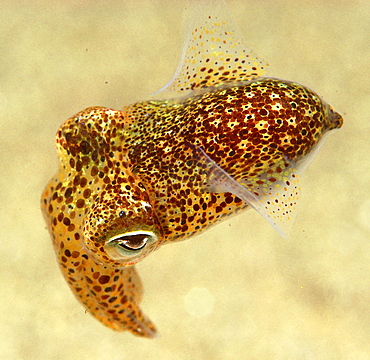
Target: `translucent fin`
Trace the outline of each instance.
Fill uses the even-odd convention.
[[[189,23],[181,61],[174,75],[167,85],[153,95],[162,98],[174,97],[187,94],[190,90],[196,90],[210,86],[218,86],[228,82],[254,79],[264,75],[266,64],[253,53],[245,44],[233,20],[227,4],[222,0],[189,1],[190,10],[188,15]]]
[[[292,225],[296,212],[296,205],[299,198],[299,181],[297,169],[286,161],[282,161],[267,171],[251,179],[244,179],[238,182],[233,178],[213,161],[201,148],[194,146],[197,160],[202,168],[207,172],[207,182],[204,186],[204,190],[209,192],[220,193],[230,192],[242,200],[246,202],[263,216],[275,229],[280,234],[284,237],[287,237]]]

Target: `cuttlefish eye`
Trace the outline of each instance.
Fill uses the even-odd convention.
[[[148,231],[135,231],[117,235],[113,237],[106,242],[105,247],[106,251],[111,258],[115,260],[119,260],[131,258],[136,257],[141,254],[144,249],[149,245],[157,241],[158,239],[157,235],[152,232]]]

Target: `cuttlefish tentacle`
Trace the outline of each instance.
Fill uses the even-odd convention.
[[[80,299],[92,315],[105,325],[117,331],[129,330],[139,336],[146,337],[156,337],[156,328],[149,319],[144,315],[139,307],[142,297],[142,287],[139,275],[138,275],[134,266],[126,267],[122,269],[113,269],[108,267],[102,268],[93,261],[89,260],[83,262],[83,273],[82,284],[78,284],[79,288],[83,288],[85,293],[80,295]],[[76,288],[76,283],[70,284]]]
[[[43,211],[50,228],[55,248],[63,274],[77,296],[95,317],[106,325],[116,330],[130,330],[140,336],[151,337],[155,336],[155,327],[142,313],[138,306],[140,302],[142,289],[140,279],[132,265],[152,251],[158,246],[158,242],[151,243],[145,250],[145,254],[131,254],[124,256],[119,252],[112,258],[115,247],[108,243],[111,238],[120,240],[120,234],[135,233],[136,237],[131,236],[130,241],[138,240],[138,229],[141,233],[160,235],[160,226],[150,204],[150,200],[144,186],[131,171],[121,145],[124,136],[125,116],[123,112],[102,108],[88,108],[73,117],[62,125],[57,134],[57,146],[60,159],[60,174],[49,183],[43,195]],[[111,132],[112,122],[116,124],[115,130],[121,129],[121,133]],[[129,252],[131,249],[121,249]]]
[[[125,107],[120,111],[100,107],[88,108],[69,119],[59,129],[56,140],[60,164],[58,173],[49,183],[42,196],[42,208],[62,271],[72,290],[87,310],[106,326],[119,331],[128,330],[137,336],[154,337],[156,333],[155,327],[143,314],[139,306],[142,295],[142,285],[133,266],[163,244],[186,239],[251,206],[284,236],[289,232],[299,196],[299,177],[317,152],[326,133],[342,126],[343,118],[314,92],[303,86],[289,81],[264,77],[265,64],[247,48],[236,31],[230,28],[223,2],[208,0],[195,3],[208,8],[192,12],[191,31],[184,48],[183,58],[174,77],[158,94],[159,100],[140,102]]]

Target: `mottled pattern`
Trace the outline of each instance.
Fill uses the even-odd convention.
[[[188,41],[186,55],[175,77],[167,86],[163,96],[185,90],[194,89],[190,94],[172,99],[141,102],[126,107],[121,111],[97,107],[85,109],[64,123],[58,131],[56,140],[60,165],[59,172],[49,183],[42,197],[42,206],[62,271],[71,288],[90,313],[104,324],[115,330],[129,330],[138,336],[153,337],[156,333],[154,326],[142,313],[139,307],[142,293],[140,280],[133,265],[165,243],[185,239],[250,206],[254,207],[274,226],[284,234],[299,195],[298,177],[312,150],[326,132],[342,125],[342,118],[316,94],[302,85],[278,79],[258,77],[264,73],[263,65],[252,56],[227,28],[226,23],[208,16],[204,25],[195,28]]]

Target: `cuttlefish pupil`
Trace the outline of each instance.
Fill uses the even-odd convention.
[[[264,77],[265,64],[248,49],[224,19],[227,11],[215,1],[204,16],[197,10],[191,18],[193,30],[187,39],[183,59],[175,76],[158,95],[159,100],[140,102],[124,107],[122,111],[98,107],[87,108],[63,123],[57,133],[56,142],[59,159],[59,171],[48,184],[42,196],[42,209],[62,272],[75,295],[94,317],[113,330],[121,331],[128,330],[137,336],[152,337],[156,335],[155,325],[143,314],[139,306],[142,296],[142,285],[134,265],[164,244],[177,241],[198,234],[228,217],[250,207],[256,210],[284,237],[289,232],[299,198],[300,176],[319,148],[323,137],[328,131],[342,127],[343,118],[315,93],[306,87],[290,81]]]

